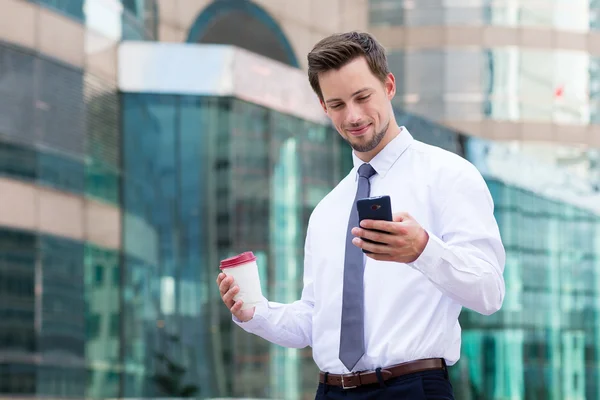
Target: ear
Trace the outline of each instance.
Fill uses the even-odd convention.
[[[326,115],[327,113],[328,115],[328,111],[327,106],[323,100],[321,99],[320,98],[320,103]]]
[[[390,72],[387,77],[385,83],[385,87],[387,96],[389,100],[391,100],[395,97],[396,91],[396,87],[395,76]]]

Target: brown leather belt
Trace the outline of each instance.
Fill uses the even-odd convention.
[[[382,368],[380,372],[384,381],[397,377],[414,373],[432,370],[443,370],[447,368],[444,359],[438,358],[432,358],[413,361]],[[328,385],[341,387],[345,389],[351,389],[366,385],[378,383],[378,380],[376,371],[368,371],[345,374],[327,374],[327,382],[325,382],[326,373],[321,371],[319,375],[319,383],[325,383]]]

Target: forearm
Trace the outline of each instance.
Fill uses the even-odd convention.
[[[287,348],[303,348],[312,345],[312,319],[315,300],[314,296],[310,244],[310,219],[305,246],[305,253],[303,279],[304,286],[300,300],[289,304],[270,302],[263,298],[263,302],[257,306],[252,319],[246,322],[242,322],[233,317],[234,322],[247,332],[257,335],[270,342]]]
[[[242,322],[233,317],[234,322],[246,331],[261,337],[268,341],[281,346],[292,348],[303,348],[312,345],[312,319],[313,303],[306,300],[300,300],[290,304],[284,304],[273,302],[269,302],[265,299],[264,303],[256,307],[255,314],[251,320],[247,322]]]
[[[505,293],[505,287],[501,266],[504,262],[504,250],[499,239],[482,238],[466,245],[454,245],[445,243],[429,232],[429,241],[424,251],[418,259],[410,265],[420,271],[446,295],[465,307],[485,315],[489,315],[499,310],[502,305]]]

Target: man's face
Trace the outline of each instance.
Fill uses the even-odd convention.
[[[387,133],[390,123],[391,108],[390,101],[395,93],[395,80],[393,75],[389,74],[384,83],[371,72],[365,57],[359,57],[338,70],[332,70],[319,75],[319,82],[323,96],[322,106],[340,134],[352,147],[355,151],[363,153],[374,152],[375,154],[380,150],[379,145]]]

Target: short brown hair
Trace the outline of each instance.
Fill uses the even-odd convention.
[[[389,73],[389,68],[385,51],[382,45],[370,34],[353,31],[346,33],[332,35],[323,39],[317,43],[308,56],[308,75],[311,86],[322,102],[324,100],[319,81],[318,74],[332,70],[338,70],[350,62],[359,57],[364,56],[366,59],[372,73],[384,82]]]

